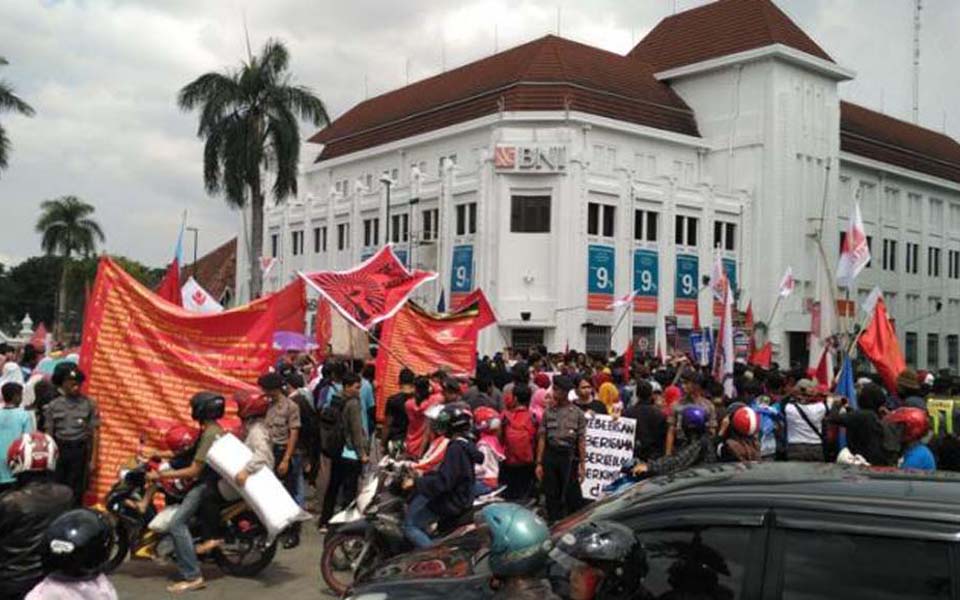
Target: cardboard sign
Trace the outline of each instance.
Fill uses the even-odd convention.
[[[588,416],[586,430],[586,461],[585,478],[581,485],[581,490],[584,498],[596,499],[602,494],[602,488],[619,477],[621,467],[633,459],[636,424],[635,419],[625,418],[614,419],[605,415]]]

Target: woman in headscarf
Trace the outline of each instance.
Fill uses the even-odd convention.
[[[551,385],[550,377],[546,373],[540,372],[534,376],[535,389],[532,395],[530,407],[531,413],[535,416],[537,423],[541,422],[545,411],[548,407],[547,400]]]
[[[605,381],[600,386],[598,392],[598,399],[607,407],[607,414],[612,415],[622,413],[622,405],[619,400],[620,395],[616,385],[609,381]]]

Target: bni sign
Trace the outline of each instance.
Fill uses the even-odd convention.
[[[497,145],[494,154],[494,167],[498,170],[502,171],[546,173],[560,172],[565,170],[567,161],[566,147],[562,145],[547,146],[535,145]]]

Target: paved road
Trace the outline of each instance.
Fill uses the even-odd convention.
[[[289,600],[334,598],[320,583],[318,568],[321,542],[312,521],[304,524],[302,544],[294,550],[279,549],[275,560],[255,579],[235,578],[223,575],[214,564],[204,564],[203,571],[208,584],[205,590],[182,595],[189,600],[221,599],[260,599],[274,598]],[[176,571],[172,565],[163,565],[146,560],[127,560],[111,577],[121,599],[152,600],[167,599],[173,597],[165,591]]]

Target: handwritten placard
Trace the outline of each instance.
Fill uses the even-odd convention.
[[[619,477],[621,467],[633,458],[636,423],[635,419],[625,418],[616,419],[605,415],[588,415],[586,430],[586,471],[584,480],[580,486],[584,498],[597,499],[601,494],[603,487]]]

